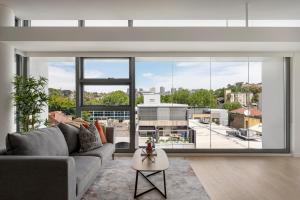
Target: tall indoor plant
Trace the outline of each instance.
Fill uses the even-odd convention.
[[[43,77],[36,78],[32,77],[19,76],[15,76],[13,84],[14,86],[13,98],[17,111],[17,123],[19,123],[21,133],[22,132],[27,132],[36,128],[41,124],[41,120],[39,118],[40,113],[43,112],[44,108],[47,104],[48,100],[48,96],[45,89],[47,84],[47,79]]]

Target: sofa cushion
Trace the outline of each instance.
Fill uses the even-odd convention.
[[[76,177],[77,175],[76,182],[76,190],[77,196],[85,191],[94,180],[96,177],[101,167],[101,163],[100,159],[96,157],[82,156],[74,156],[73,159],[74,157],[76,168]]]
[[[45,156],[69,156],[68,148],[65,139],[62,133],[58,127],[52,127],[50,128],[45,128],[31,131],[27,133],[22,134],[18,133],[8,134],[6,140],[7,150],[8,154],[17,155],[22,155]]]
[[[97,136],[98,132],[95,132],[94,129],[87,129],[81,125],[80,128],[79,136],[80,148],[79,152],[84,152],[101,147],[102,145],[101,141],[99,141]]]
[[[58,126],[63,134],[64,136],[68,147],[69,153],[78,152],[80,147],[79,139],[79,135],[80,129],[71,125],[62,123],[59,123]]]
[[[110,143],[106,143],[101,147],[90,151],[79,153],[74,153],[70,155],[75,156],[93,156],[101,158],[102,164],[103,164],[108,160],[112,159],[112,154],[113,154],[115,150],[114,145]]]

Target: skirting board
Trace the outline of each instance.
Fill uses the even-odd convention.
[[[295,157],[300,157],[300,153],[293,153],[292,156]]]
[[[166,154],[170,157],[199,157],[204,156],[202,157],[215,156],[240,156],[247,157],[245,156],[254,157],[258,157],[263,156],[261,157],[266,157],[270,156],[270,157],[274,156],[281,157],[300,157],[300,153],[298,154],[285,154],[267,153],[168,153]],[[133,153],[115,153],[115,156],[120,157],[132,157],[133,155]]]

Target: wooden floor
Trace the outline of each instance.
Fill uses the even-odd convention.
[[[196,174],[210,196],[212,200],[300,200],[300,158],[286,157],[217,157],[211,156],[209,157],[189,157],[184,159],[189,160]]]

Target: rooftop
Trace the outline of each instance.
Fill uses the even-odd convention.
[[[256,117],[261,117],[262,114],[261,111],[256,108],[238,108],[240,109],[236,109],[229,112],[234,113],[246,115]]]
[[[166,103],[160,103],[158,104],[138,104],[137,107],[179,107],[186,108],[189,106],[186,104],[182,104]]]

